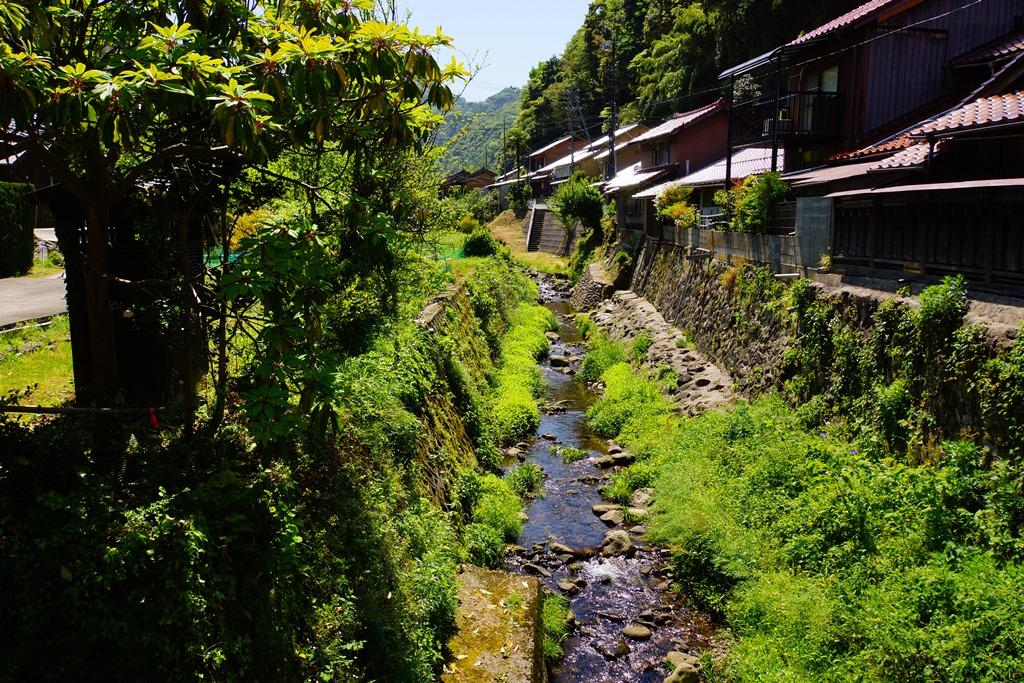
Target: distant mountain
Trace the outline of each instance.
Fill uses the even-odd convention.
[[[481,102],[469,102],[461,100],[447,116],[445,124],[438,133],[437,144],[449,146],[443,164],[446,171],[454,171],[462,169],[472,171],[482,167],[486,167],[500,174],[502,170],[502,139],[503,125],[510,129],[517,116],[520,99],[520,88],[508,87]]]

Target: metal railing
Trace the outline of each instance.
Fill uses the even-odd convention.
[[[734,108],[733,127],[733,141],[740,143],[771,139],[777,134],[780,139],[795,137],[810,138],[828,138],[837,137],[841,134],[844,95],[836,92],[802,91],[788,91],[777,100],[772,96],[764,96],[736,104]]]

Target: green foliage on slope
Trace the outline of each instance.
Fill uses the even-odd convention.
[[[517,126],[527,132],[533,149],[566,133],[570,114],[577,130],[587,127],[595,137],[608,124],[613,93],[620,111],[619,122],[662,119],[674,112],[686,111],[716,99],[721,94],[718,73],[783,44],[861,4],[858,0],[824,3],[807,0],[709,0],[701,3],[688,0],[599,0],[591,4],[583,23],[561,53],[535,66],[523,91]]]
[[[452,110],[445,115],[445,122],[438,131],[435,143],[446,148],[442,162],[443,168],[451,172],[463,169],[470,171],[485,167],[500,174],[502,170],[511,170],[514,162],[513,155],[503,152],[502,133],[512,127],[516,117],[520,94],[519,87],[508,87],[480,102],[469,102],[461,99]]]
[[[656,486],[656,508],[649,525],[649,537],[672,548],[675,584],[685,595],[726,618],[735,638],[725,659],[710,663],[703,676],[715,682],[872,680],[877,681],[1007,681],[1024,676],[1020,635],[1024,630],[1024,587],[1020,458],[1024,341],[997,353],[979,327],[963,325],[967,302],[963,280],[950,278],[922,292],[918,310],[893,299],[876,310],[871,326],[865,327],[854,306],[816,294],[803,283],[764,292],[760,299],[744,292],[742,306],[762,306],[794,319],[798,338],[787,356],[790,367],[785,393],[800,405],[795,411],[780,395],[768,395],[733,408],[688,419],[665,413],[654,376],[632,373],[622,364],[605,371],[606,394],[589,412],[592,421],[639,457],[638,463],[614,475],[604,495],[621,503],[640,486]]]

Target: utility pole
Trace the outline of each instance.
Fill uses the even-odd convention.
[[[573,117],[573,105],[576,98],[575,85],[570,85],[569,94],[569,105],[567,108],[567,117],[570,140],[570,177],[575,173],[575,127]]]
[[[616,93],[617,81],[615,40],[613,34],[612,39],[603,43],[601,48],[610,52],[611,62],[610,84],[611,90],[611,107],[610,128],[608,136],[609,142],[609,179],[613,177],[617,174],[617,169],[616,140],[615,136],[617,127],[617,102]]]

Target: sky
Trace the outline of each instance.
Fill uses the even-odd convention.
[[[531,69],[539,63],[563,52],[569,40],[582,24],[591,0],[519,0],[510,2],[489,0],[399,0],[398,5],[412,11],[410,24],[432,34],[439,25],[445,34],[452,37],[457,50],[456,57],[467,66],[484,65],[462,94],[467,101],[481,101],[508,86],[521,87],[526,84]],[[442,55],[442,61],[447,62],[450,55]]]

